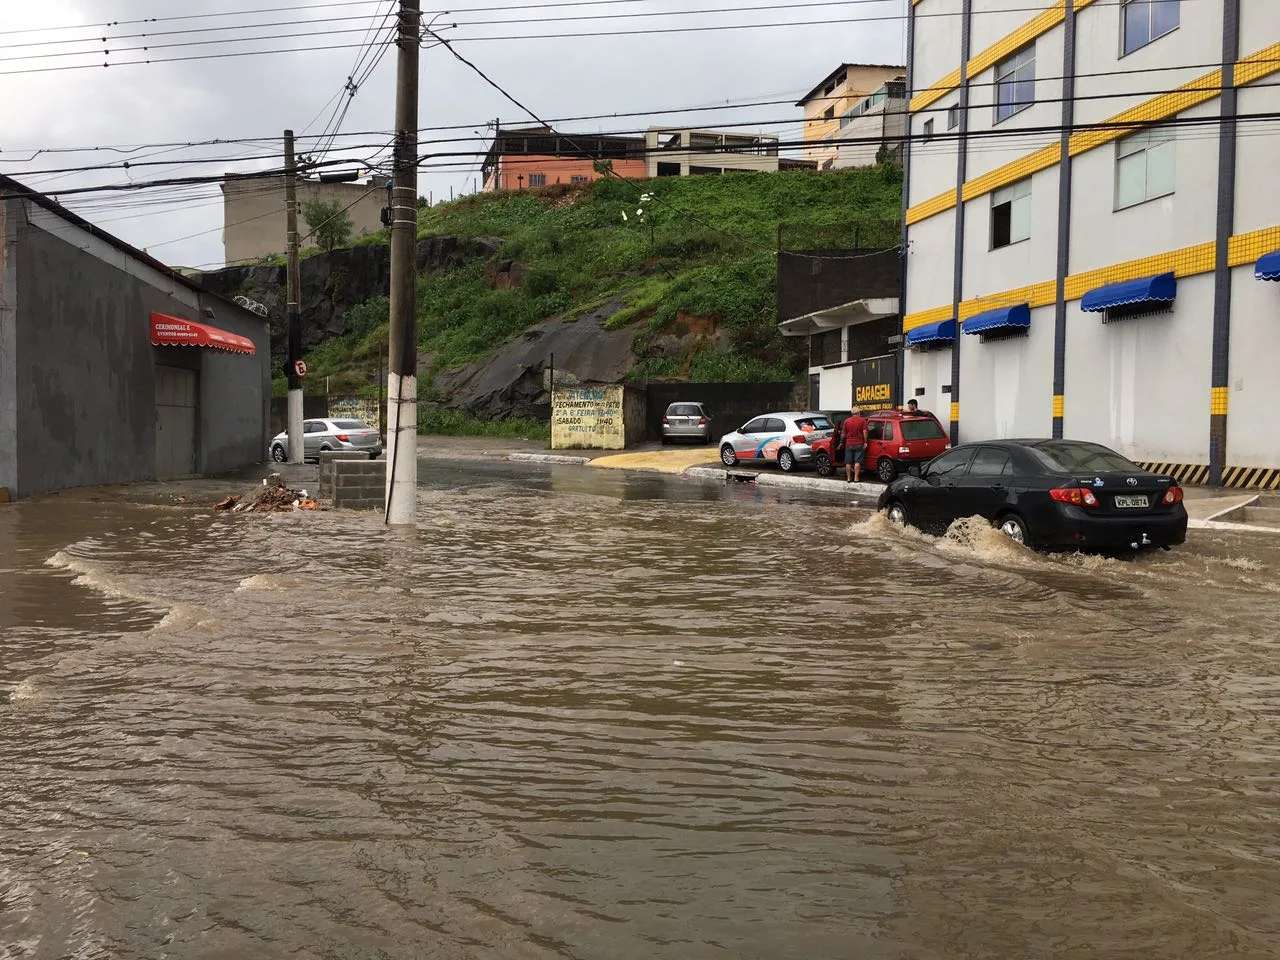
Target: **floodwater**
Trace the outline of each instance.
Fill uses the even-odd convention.
[[[19,958],[949,958],[1280,958],[1280,554],[1270,542],[1194,534],[1188,548],[1129,561],[1036,557],[976,526],[936,539],[896,531],[863,513],[758,491],[558,467],[545,473],[425,462],[418,533],[393,534],[369,516],[314,514],[259,517],[65,497],[0,509],[0,958]]]

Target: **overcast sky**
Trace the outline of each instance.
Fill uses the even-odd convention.
[[[393,0],[207,0],[199,5],[169,0],[48,0],[39,4],[0,0],[0,171],[47,193],[83,186],[271,168],[283,128],[320,135],[371,26],[381,23]],[[461,53],[544,119],[799,98],[841,62],[902,62],[904,0],[847,0],[812,6],[813,0],[625,0],[576,6],[546,6],[554,0],[459,0],[452,12],[436,20]],[[62,201],[102,227],[175,266],[220,266],[222,210],[217,185],[61,197]],[[522,125],[531,119],[440,46],[423,54],[420,127],[460,125],[458,131],[421,133],[423,141],[451,137],[477,138],[458,143],[423,145],[420,152],[485,150],[486,120]],[[800,110],[789,104],[557,124],[567,131],[636,131],[653,123],[728,124],[798,139]],[[393,126],[395,58],[393,49],[352,100],[341,131],[352,134],[349,156],[377,157]],[[438,199],[473,190],[480,157],[433,161],[464,166],[422,171],[419,193]],[[571,37],[573,33],[835,20],[803,26],[624,36]],[[53,175],[57,168],[183,159],[212,162]],[[758,12],[613,18],[619,14],[758,7]],[[155,145],[256,137],[276,140],[177,149]],[[39,149],[145,146],[131,154],[105,151],[32,154]],[[268,49],[269,55],[178,61],[174,58]],[[141,24],[126,21],[180,17],[184,12],[214,15]],[[149,59],[162,62],[101,68],[100,63]],[[494,39],[531,34],[556,35],[545,39]],[[300,51],[295,48],[332,45],[347,49]],[[424,0],[426,19],[442,6]],[[245,37],[296,36],[248,41]]]

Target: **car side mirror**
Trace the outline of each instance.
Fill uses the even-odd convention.
[[[908,475],[917,478],[921,478],[921,470],[919,466],[914,464],[908,467]]]

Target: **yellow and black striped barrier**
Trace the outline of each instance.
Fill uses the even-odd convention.
[[[1280,468],[1227,467],[1223,474],[1223,486],[1232,489],[1251,489],[1274,490],[1280,489]],[[1148,471],[1174,477],[1180,484],[1191,486],[1207,485],[1209,478],[1209,465],[1193,464],[1141,462],[1138,464]]]

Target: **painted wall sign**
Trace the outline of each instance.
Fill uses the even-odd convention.
[[[558,387],[552,392],[552,449],[595,449],[616,450],[625,449],[624,387],[618,385]]]

